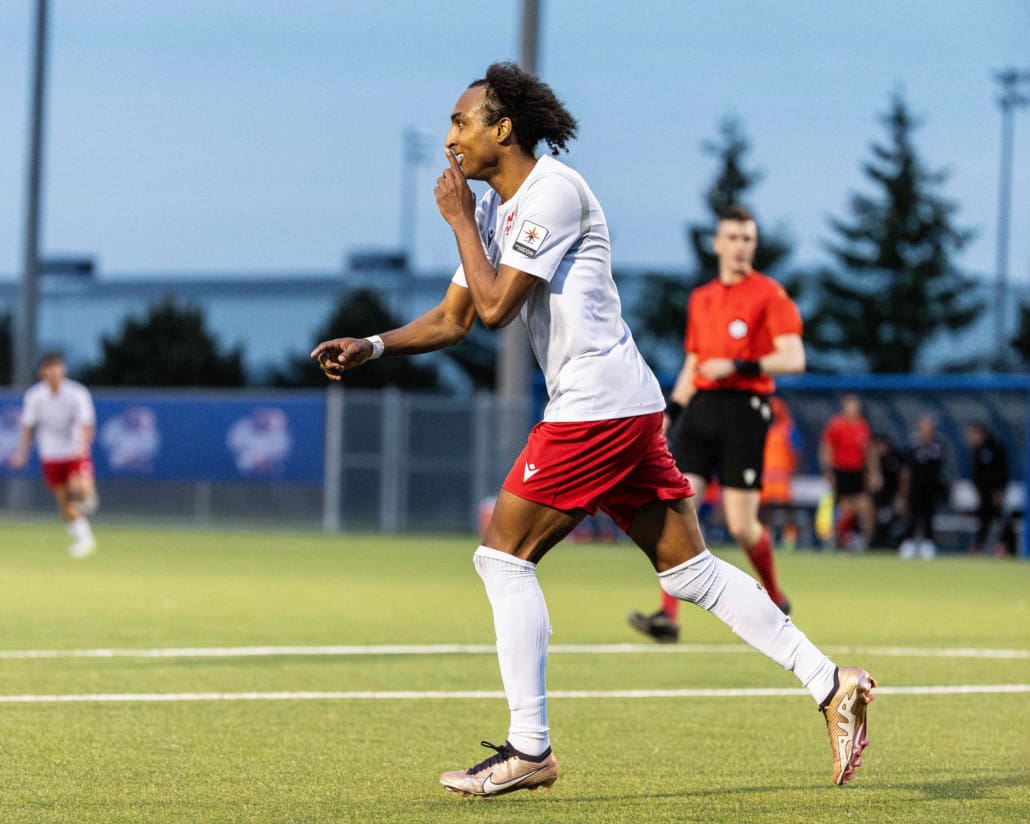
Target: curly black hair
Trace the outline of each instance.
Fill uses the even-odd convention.
[[[538,142],[544,139],[553,155],[558,155],[560,150],[568,151],[566,143],[575,137],[578,126],[576,119],[568,112],[549,86],[511,62],[490,64],[485,77],[470,84],[469,88],[485,85],[486,93],[483,120],[489,127],[505,117],[510,118],[513,124],[515,137],[520,147],[532,155]]]

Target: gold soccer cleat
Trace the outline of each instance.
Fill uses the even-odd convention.
[[[863,669],[856,667],[837,668],[834,680],[834,689],[830,697],[820,708],[826,719],[833,758],[833,784],[844,785],[853,777],[855,771],[861,764],[861,753],[868,744],[867,705],[873,698],[872,690],[878,683]]]
[[[506,742],[501,748],[483,740],[482,746],[495,750],[496,754],[465,771],[449,771],[440,775],[440,782],[446,789],[466,797],[474,796],[489,798],[522,789],[534,791],[540,788],[550,789],[558,777],[558,764],[550,748],[536,759],[518,752]]]

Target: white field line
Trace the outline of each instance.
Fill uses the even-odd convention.
[[[196,693],[137,693],[36,695],[14,695],[0,696],[0,704],[71,703],[139,703],[221,701],[294,701],[472,699],[504,700],[502,691],[284,691],[280,692]],[[785,697],[806,696],[808,692],[799,688],[751,688],[747,689],[672,689],[666,690],[552,691],[548,696],[553,699],[604,699]],[[1010,684],[1006,685],[974,685],[883,687],[877,688],[877,695],[954,695],[1030,693],[1030,684]]]
[[[322,656],[330,657],[404,655],[495,655],[495,646],[491,644],[475,645],[439,644],[432,645],[299,646],[199,647],[192,648],[0,650],[0,660],[89,658],[96,659],[131,658],[151,659],[174,658],[235,658],[239,657]],[[549,647],[549,654],[750,654],[754,651],[742,644],[554,644]],[[903,647],[887,646],[851,647],[825,647],[826,652],[837,655],[858,655],[903,657],[1005,659],[1030,660],[1030,650],[1006,649]]]

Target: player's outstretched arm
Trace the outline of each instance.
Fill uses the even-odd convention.
[[[30,426],[22,426],[18,448],[13,452],[8,460],[9,466],[14,469],[21,469],[27,464],[30,451],[34,428]]]
[[[476,317],[475,309],[467,288],[451,283],[441,303],[433,309],[400,328],[381,333],[379,337],[383,348],[377,354],[375,345],[370,339],[346,337],[319,342],[311,354],[327,377],[333,380],[340,380],[343,373],[381,355],[411,355],[434,351],[456,344],[465,337]]]

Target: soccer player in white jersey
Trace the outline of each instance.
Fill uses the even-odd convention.
[[[462,263],[439,306],[402,327],[363,339],[340,338],[320,343],[312,353],[327,376],[338,381],[345,371],[384,355],[408,355],[437,350],[461,341],[477,316],[490,328],[503,327],[521,315],[550,394],[545,412],[505,481],[474,561],[493,611],[500,671],[511,714],[507,740],[488,758],[468,769],[442,773],[441,784],[460,795],[489,797],[517,790],[552,786],[559,768],[549,743],[545,680],[549,620],[535,565],[587,515],[602,509],[640,546],[655,567],[663,589],[716,615],[746,642],[795,674],[825,713],[833,756],[832,780],[839,785],[851,779],[866,741],[866,708],[876,682],[860,667],[838,668],[809,641],[751,577],[711,554],[706,548],[690,498],[693,490],[675,465],[662,432],[664,401],[658,382],[642,358],[621,315],[620,300],[612,278],[608,229],[601,207],[580,174],[553,158],[533,153],[542,139],[555,155],[575,136],[576,122],[547,85],[512,64],[494,64],[457,99],[446,141],[448,164],[434,189],[439,210],[454,232]],[[465,179],[485,180],[491,187],[477,205]]]
[[[18,448],[9,460],[13,468],[25,467],[34,435],[45,481],[56,500],[67,531],[74,541],[68,551],[72,558],[85,558],[96,550],[96,541],[87,516],[95,510],[97,501],[91,456],[91,447],[96,431],[95,411],[89,391],[81,384],[67,378],[63,358],[57,354],[48,354],[42,358],[40,366],[40,382],[29,388],[24,396],[21,418],[21,436]]]

